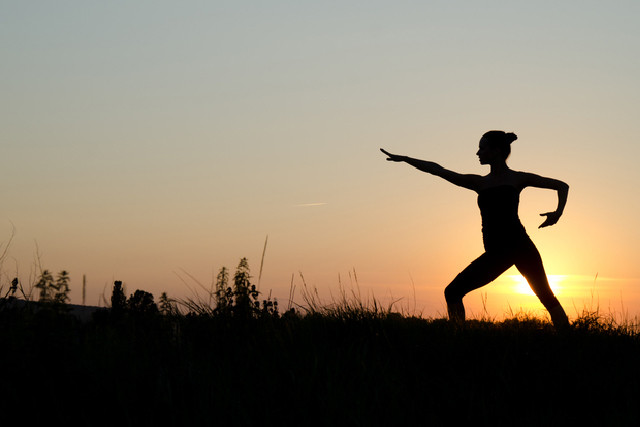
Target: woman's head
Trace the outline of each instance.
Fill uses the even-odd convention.
[[[496,157],[502,160],[506,160],[509,156],[511,151],[511,143],[517,139],[517,135],[511,132],[507,133],[503,131],[495,130],[485,132],[480,141],[480,148],[478,152],[481,163],[490,163],[491,157]]]

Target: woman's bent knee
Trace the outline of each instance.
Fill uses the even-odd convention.
[[[461,301],[465,294],[465,293],[461,291],[452,283],[446,287],[444,293],[446,302],[449,304],[459,302]]]

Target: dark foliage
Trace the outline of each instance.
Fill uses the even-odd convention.
[[[43,303],[60,304],[66,304],[69,300],[68,294],[70,290],[69,284],[70,280],[69,274],[65,271],[61,271],[55,279],[51,273],[47,270],[43,270],[38,281],[34,286],[39,292],[39,301]]]
[[[303,316],[290,313],[238,320],[226,316],[206,315],[160,315],[158,311],[143,317],[130,315],[115,318],[102,311],[91,322],[81,323],[66,313],[3,308],[0,312],[0,337],[4,346],[0,361],[5,368],[0,395],[0,404],[6,413],[38,408],[38,412],[29,412],[29,420],[90,425],[249,425],[264,424],[365,426],[416,423],[420,425],[468,424],[493,425],[632,425],[640,420],[638,405],[640,374],[640,340],[637,336],[596,327],[578,327],[558,335],[549,324],[533,320],[514,320],[498,323],[471,321],[462,329],[442,319],[429,320],[391,315],[374,315],[349,318],[314,314]],[[136,301],[149,301],[143,293]]]
[[[154,298],[152,294],[148,292],[141,290],[136,290],[130,297],[127,302],[127,307],[129,311],[133,313],[144,314],[153,314],[158,312],[157,306],[154,302]]]
[[[115,313],[119,313],[123,311],[127,308],[126,303],[126,299],[123,287],[121,281],[115,281],[111,299],[111,310]]]
[[[326,310],[310,309],[304,317],[292,309],[281,315],[270,298],[259,303],[259,294],[251,283],[247,263],[242,260],[229,286],[226,268],[218,276],[215,309],[205,307],[181,314],[166,294],[161,295],[159,309],[150,293],[138,290],[127,299],[121,282],[114,283],[110,310],[98,310],[90,321],[82,322],[65,310],[48,309],[46,304],[16,304],[13,297],[0,300],[0,365],[4,368],[0,391],[0,408],[5,414],[14,413],[29,423],[65,424],[93,426],[210,425],[348,425],[352,426],[433,425],[640,425],[640,335],[603,321],[596,313],[585,313],[569,330],[558,333],[545,321],[523,317],[498,322],[470,321],[461,327],[442,319],[423,319],[367,308],[357,302]]]
[[[255,285],[251,283],[250,269],[246,258],[242,258],[239,263],[233,278],[233,286],[228,286],[228,270],[223,266],[217,277],[216,284],[215,297],[216,303],[213,311],[215,315],[246,319],[265,316],[278,316],[278,302],[268,298],[260,302],[259,297],[260,293],[257,289]]]

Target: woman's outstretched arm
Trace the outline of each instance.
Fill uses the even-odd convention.
[[[416,159],[406,156],[392,154],[381,148],[380,150],[386,155],[388,161],[401,162],[407,163],[424,172],[432,174],[440,177],[455,185],[465,188],[477,191],[482,176],[470,174],[462,174],[452,171],[446,169],[440,165],[434,162]]]
[[[556,224],[563,213],[568,197],[569,185],[562,181],[555,179],[543,177],[529,173],[524,174],[524,187],[528,186],[556,190],[558,195],[558,205],[556,211],[539,214],[547,219],[538,227],[541,228]]]

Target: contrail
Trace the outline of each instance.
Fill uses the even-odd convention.
[[[296,207],[312,207],[325,205],[328,203],[321,202],[319,203],[311,203],[301,204],[293,205]]]

